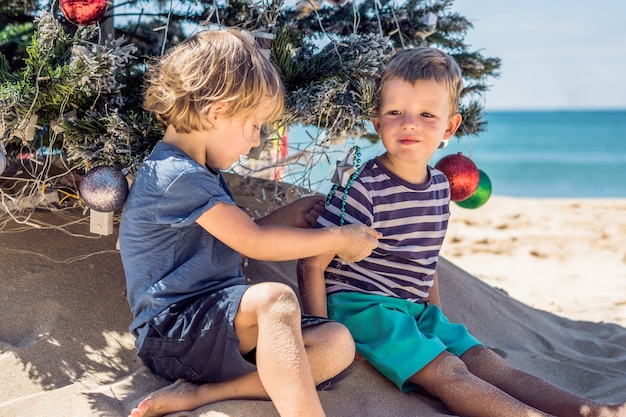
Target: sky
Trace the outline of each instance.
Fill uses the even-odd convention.
[[[454,0],[450,9],[470,20],[474,27],[467,33],[465,40],[472,50],[480,50],[485,57],[499,57],[502,62],[500,77],[489,79],[490,89],[485,95],[484,109],[488,110],[527,109],[626,109],[626,0],[599,0],[597,9],[590,0]],[[286,0],[290,3],[298,0]]]
[[[469,19],[473,26],[465,38],[471,50],[480,50],[485,57],[499,57],[502,62],[499,78],[491,78],[488,83],[492,86],[485,96],[485,110],[526,109],[626,109],[626,0],[603,0],[596,3],[590,1],[572,0],[455,0],[450,9]]]

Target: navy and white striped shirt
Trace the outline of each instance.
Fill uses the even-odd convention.
[[[432,286],[440,249],[446,233],[449,216],[449,184],[444,174],[428,165],[429,179],[425,184],[416,185],[405,181],[388,170],[375,159],[366,163],[348,193],[345,208],[345,224],[364,224],[372,227],[383,234],[378,246],[371,255],[356,263],[348,263],[336,257],[325,272],[327,294],[344,291],[355,291],[401,298],[420,303],[425,301]],[[345,189],[339,186],[323,214],[318,219],[318,227],[340,225],[341,203]]]

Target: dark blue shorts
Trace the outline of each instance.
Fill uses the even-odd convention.
[[[148,323],[149,329],[146,337],[138,353],[144,364],[155,373],[172,381],[181,378],[196,382],[217,382],[229,380],[248,374],[256,370],[254,350],[244,356],[239,351],[239,341],[233,324],[242,296],[250,285],[237,285],[183,304],[173,304]],[[331,320],[307,317],[303,319],[303,327],[319,324]]]

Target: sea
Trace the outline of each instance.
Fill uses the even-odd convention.
[[[546,198],[626,198],[626,109],[621,110],[503,111],[489,111],[485,113],[486,129],[476,135],[459,138],[453,137],[445,148],[437,151],[431,161],[431,166],[444,156],[460,152],[471,159],[490,178],[493,195]],[[290,154],[301,152],[317,155],[302,162],[294,164],[286,174],[284,180],[324,193],[330,189],[330,180],[337,160],[341,160],[349,148],[357,143],[362,149],[364,159],[373,157],[384,152],[381,142],[373,143],[365,139],[354,139],[337,143],[330,141],[320,147],[312,148],[311,139],[319,136],[316,130],[310,127],[296,126],[290,128],[288,135]]]

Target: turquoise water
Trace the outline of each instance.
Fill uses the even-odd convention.
[[[445,155],[460,152],[469,157],[488,175],[492,182],[494,195],[530,197],[626,197],[626,110],[612,111],[502,111],[486,113],[487,129],[475,137],[453,138],[445,149],[437,151],[432,160],[433,165]],[[324,193],[329,187],[326,177],[337,159],[341,159],[345,148],[352,144],[348,143],[327,147],[324,155],[304,169],[313,187]],[[299,144],[307,141],[306,129],[297,127],[290,130],[289,138],[291,147],[298,148]],[[379,144],[372,146],[366,141],[360,140],[365,159],[381,153],[383,147]],[[303,170],[296,168],[293,173],[293,179],[302,177]]]

